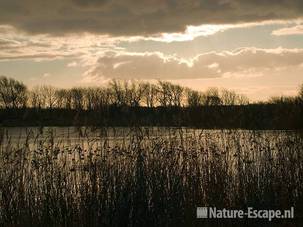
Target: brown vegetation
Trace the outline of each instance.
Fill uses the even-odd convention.
[[[70,144],[68,137],[61,141],[53,136],[53,132],[49,131],[48,136],[36,134],[29,130],[26,139],[19,143],[11,141],[3,130],[1,134],[0,157],[0,224],[6,226],[155,226],[193,226],[199,224],[195,216],[196,206],[214,206],[220,208],[244,208],[248,206],[261,209],[287,209],[294,205],[296,218],[303,215],[303,163],[302,156],[303,144],[302,135],[294,132],[230,131],[196,131],[184,129],[166,129],[166,135],[150,132],[160,129],[144,128],[131,129],[129,135],[122,135],[119,140],[110,140],[105,129],[99,129],[97,138],[86,136],[89,129],[81,130],[76,144]],[[211,220],[202,222],[206,227],[216,223]],[[227,221],[220,224],[233,226],[233,223]],[[299,219],[283,223],[297,223]]]

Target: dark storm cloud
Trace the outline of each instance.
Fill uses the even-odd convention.
[[[38,33],[63,34],[75,32],[88,32],[115,35],[149,35],[164,32],[182,32],[187,25],[216,24],[250,22],[255,22],[276,19],[292,19],[301,17],[303,12],[303,0],[119,0],[29,0],[0,0],[0,24],[4,24],[11,25],[29,32]]]

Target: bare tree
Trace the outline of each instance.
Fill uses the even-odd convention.
[[[60,109],[62,109],[64,105],[64,96],[63,89],[57,89],[55,93],[56,101],[56,107]]]
[[[70,92],[71,92],[71,100],[72,108],[78,110],[83,110],[84,108],[84,90],[81,88],[72,88]]]
[[[146,106],[151,108],[155,106],[156,105],[157,97],[158,90],[156,85],[155,84],[147,83],[143,83],[141,84],[143,91],[143,102],[144,102]]]
[[[111,105],[113,105],[115,101],[114,100],[114,96],[112,90],[109,88],[103,88],[105,89],[100,89],[99,94],[100,92],[99,105],[101,107],[105,107]]]
[[[56,103],[56,88],[53,87],[48,85],[45,85],[41,87],[42,96],[44,96],[45,103],[45,107],[51,109],[55,107]]]
[[[45,96],[43,96],[43,92],[41,86],[35,86],[30,92],[29,98],[30,104],[31,107],[36,108],[45,108],[46,104]]]
[[[27,98],[27,89],[25,85],[23,83],[11,78],[6,78],[8,77],[1,76],[0,79],[0,98],[1,106],[5,107],[6,108],[17,108],[24,107],[26,106]]]
[[[249,99],[246,95],[240,94],[238,94],[237,97],[237,104],[240,105],[248,105],[249,103]]]
[[[296,102],[296,98],[295,97],[285,96],[273,96],[275,97],[271,97],[268,101],[268,103],[273,104],[287,104],[294,103]]]
[[[223,105],[235,105],[237,101],[237,95],[235,91],[224,89],[222,89],[221,92],[221,100]]]
[[[72,109],[72,97],[71,90],[69,89],[56,89],[55,93],[56,103],[56,107],[59,108]]]
[[[130,100],[130,106],[134,106],[136,107],[140,106],[140,104],[142,100],[144,92],[144,88],[142,84],[136,81],[132,81],[130,86],[130,90],[129,88],[128,92]]]
[[[85,107],[86,109],[90,110],[94,110],[104,108],[102,107],[110,105],[110,100],[111,94],[110,89],[107,89],[96,87],[92,88],[89,88],[83,89],[83,93],[84,97],[83,96]]]
[[[172,100],[172,104],[173,106],[177,106],[180,107],[182,103],[183,99],[183,94],[184,88],[179,85],[177,85],[171,84],[170,87],[170,91]]]
[[[44,85],[42,86],[37,86],[33,88],[30,92],[30,103],[32,107],[37,108],[49,108],[51,109],[55,107],[57,103],[56,104],[57,98],[57,89],[51,86]]]
[[[205,93],[205,105],[210,106],[214,106],[223,104],[222,103],[222,101],[219,95],[219,91],[218,88],[212,87],[214,88],[209,88]]]
[[[98,95],[97,93],[97,89],[95,88],[87,88],[83,90],[83,94],[84,98],[83,96],[85,107],[85,109],[90,110],[95,109],[95,103]]]
[[[114,102],[113,104],[119,106],[124,105],[126,104],[124,91],[122,86],[121,81],[120,81],[113,79],[109,84],[110,88],[112,91]]]
[[[122,98],[123,100],[122,104],[124,105],[131,106],[132,99],[133,93],[132,89],[128,81],[125,80],[121,82],[123,83],[122,90],[122,95],[123,93],[122,97],[124,98]]]
[[[244,105],[249,104],[249,100],[245,95],[237,94],[235,91],[223,89],[219,92],[218,88],[210,88],[204,92],[199,92],[165,81],[158,81],[158,85],[146,82],[113,80],[109,83],[109,86],[104,88],[100,87],[79,88],[65,89],[58,89],[51,86],[36,86],[28,93],[24,84],[15,80],[4,77],[0,77],[0,106],[7,108],[16,108],[27,105],[27,99],[29,106],[36,108],[55,108],[76,109],[81,110],[85,109],[90,110],[97,110],[111,105],[137,107],[141,105],[145,105],[152,108],[158,105],[165,107],[169,107],[174,106],[178,107],[185,105],[192,107],[206,105],[206,106],[223,105]],[[296,101],[303,100],[303,84],[299,92],[299,98],[296,98]],[[276,102],[281,101],[276,98],[271,101]]]
[[[188,88],[186,92],[187,98],[186,97],[187,101],[187,105],[190,107],[197,107],[202,105],[202,96],[200,92],[189,89]]]
[[[158,81],[158,93],[157,98],[159,102],[160,105],[164,107],[171,106],[172,104],[172,95],[170,90],[171,84],[169,82],[163,81]]]

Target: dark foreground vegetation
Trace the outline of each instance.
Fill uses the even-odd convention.
[[[137,128],[117,140],[110,141],[106,129],[102,129],[98,138],[79,138],[78,144],[69,144],[68,139],[61,142],[52,137],[50,132],[48,137],[36,135],[28,131],[25,141],[19,143],[11,141],[2,130],[0,145],[0,226],[7,226],[199,226],[253,226],[301,226],[303,214],[303,139],[301,133],[277,131],[272,132],[228,130],[220,131],[195,131],[187,133],[182,129],[167,129],[167,136],[150,137],[147,129]],[[210,206],[219,208],[244,209],[250,206],[259,209],[289,209],[292,205],[295,210],[295,219],[269,221],[265,220],[196,220],[196,206]]]
[[[144,82],[111,81],[107,87],[60,89],[49,86],[41,86],[28,90],[24,84],[13,79],[0,77],[0,125],[5,126],[68,126],[72,125],[101,126],[186,126],[204,128],[233,128],[256,129],[303,129],[303,85],[296,97],[274,97],[264,103],[250,103],[247,97],[237,94],[233,91],[223,89],[211,88],[204,92],[199,92],[167,82],[160,81],[156,84]]]

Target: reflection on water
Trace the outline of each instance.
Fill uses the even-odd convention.
[[[244,144],[247,137],[253,138],[257,137],[260,140],[274,141],[278,138],[289,137],[291,134],[298,135],[297,131],[263,130],[211,130],[187,128],[163,127],[138,127],[134,128],[124,127],[111,127],[103,128],[81,127],[2,127],[0,130],[0,141],[2,145],[9,144],[17,147],[26,145],[30,146],[42,144],[48,144],[54,146],[72,146],[79,145],[86,146],[97,145],[106,141],[110,145],[122,143],[130,143],[133,139],[146,141],[154,139],[171,139],[184,140],[194,138],[199,138],[202,140],[209,137],[219,142],[224,142],[229,134],[234,138],[236,137],[239,142],[244,142]]]

